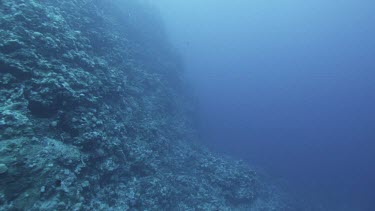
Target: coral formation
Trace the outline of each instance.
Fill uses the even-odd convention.
[[[7,0],[0,3],[0,210],[217,210],[228,210],[233,208],[250,207],[257,199],[260,186],[255,173],[242,163],[230,161],[212,154],[194,142],[195,137],[192,117],[193,107],[182,78],[180,61],[165,39],[161,24],[156,14],[131,1],[123,3],[121,7],[113,1],[84,0],[64,1]]]

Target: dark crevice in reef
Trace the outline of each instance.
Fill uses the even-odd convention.
[[[261,185],[255,173],[244,164],[219,157],[195,143],[194,104],[182,77],[182,62],[168,44],[160,19],[153,9],[134,1],[114,1],[88,0],[66,1],[32,1],[9,0],[0,2],[0,203],[0,210],[221,210],[240,209],[269,210],[278,204],[276,199],[269,203],[270,198],[264,197],[265,188]]]
[[[35,117],[46,118],[56,115],[59,108],[62,103],[61,99],[50,103],[44,103],[40,101],[34,100],[29,100],[28,103],[28,109],[30,110],[31,114],[35,116]]]
[[[10,74],[18,80],[20,81],[28,79],[30,79],[32,75],[30,72],[22,71],[22,70],[18,68],[13,65],[5,63],[0,60],[0,73],[6,74],[6,73]]]

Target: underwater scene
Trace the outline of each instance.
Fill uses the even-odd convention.
[[[0,211],[98,210],[109,211],[206,211],[375,211],[375,3],[371,1],[275,0],[8,0],[0,0]]]

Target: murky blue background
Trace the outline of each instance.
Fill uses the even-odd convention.
[[[360,1],[348,0],[344,1],[250,0],[234,0],[230,1],[216,0],[160,0],[155,4],[160,8],[169,36],[184,58],[188,77],[200,102],[200,120],[202,137],[206,144],[213,149],[247,161],[251,164],[263,169],[272,176],[279,179],[304,205],[306,210],[375,210],[375,32],[375,4],[371,1]]]

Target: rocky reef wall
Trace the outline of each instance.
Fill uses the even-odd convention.
[[[256,173],[243,164],[218,157],[193,142],[195,138],[193,123],[194,107],[182,79],[183,66],[178,56],[168,44],[161,22],[157,19],[157,12],[134,1],[123,1],[120,6],[117,1],[83,0],[71,0],[67,1],[7,0],[0,2],[0,210],[210,210],[249,209],[259,197],[260,188]]]

